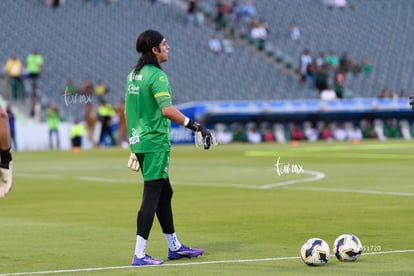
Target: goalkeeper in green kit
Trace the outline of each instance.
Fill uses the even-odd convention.
[[[190,248],[180,243],[175,232],[171,204],[173,192],[169,178],[168,170],[170,155],[170,121],[183,125],[197,133],[202,139],[204,149],[208,149],[215,139],[207,128],[188,118],[172,105],[171,90],[166,73],[161,69],[161,63],[168,61],[169,46],[164,38],[157,30],[146,30],[137,37],[136,50],[140,55],[136,66],[128,75],[126,81],[125,110],[131,154],[128,163],[128,167],[135,171],[141,170],[144,181],[144,185],[141,205],[137,215],[137,232],[135,250],[131,265],[137,266],[162,264],[163,260],[153,258],[146,253],[146,247],[151,228],[156,214],[168,244],[168,259],[173,260],[185,257],[190,258],[199,256],[205,253],[203,249]]]

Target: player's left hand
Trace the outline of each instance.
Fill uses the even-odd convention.
[[[196,145],[203,145],[204,149],[207,150],[209,149],[211,145],[217,145],[217,141],[213,134],[212,134],[210,130],[202,126],[200,130],[196,132]]]
[[[212,143],[212,136],[211,131],[204,127],[200,130],[202,136],[203,144],[205,150],[208,150],[210,147]]]
[[[129,168],[134,171],[138,172],[140,170],[140,166],[137,158],[135,154],[133,153],[131,153],[128,161],[128,168]]]
[[[412,95],[408,98],[410,99],[409,105],[410,104],[414,112],[414,95]]]

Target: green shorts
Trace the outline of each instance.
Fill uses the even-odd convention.
[[[160,152],[138,153],[135,153],[139,161],[140,166],[144,181],[146,181],[164,178],[164,179],[168,178],[169,161],[170,157],[170,151]]]

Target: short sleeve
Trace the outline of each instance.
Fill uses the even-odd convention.
[[[157,103],[161,109],[165,107],[170,106],[172,105],[171,92],[171,90],[167,76],[163,71],[159,71],[158,73],[154,75],[153,81],[151,85],[151,90],[155,99]]]

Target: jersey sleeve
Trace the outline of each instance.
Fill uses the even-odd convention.
[[[154,75],[154,78],[151,86],[151,90],[155,99],[157,103],[161,109],[165,107],[170,106],[172,105],[171,90],[167,76],[163,71],[161,71]]]

